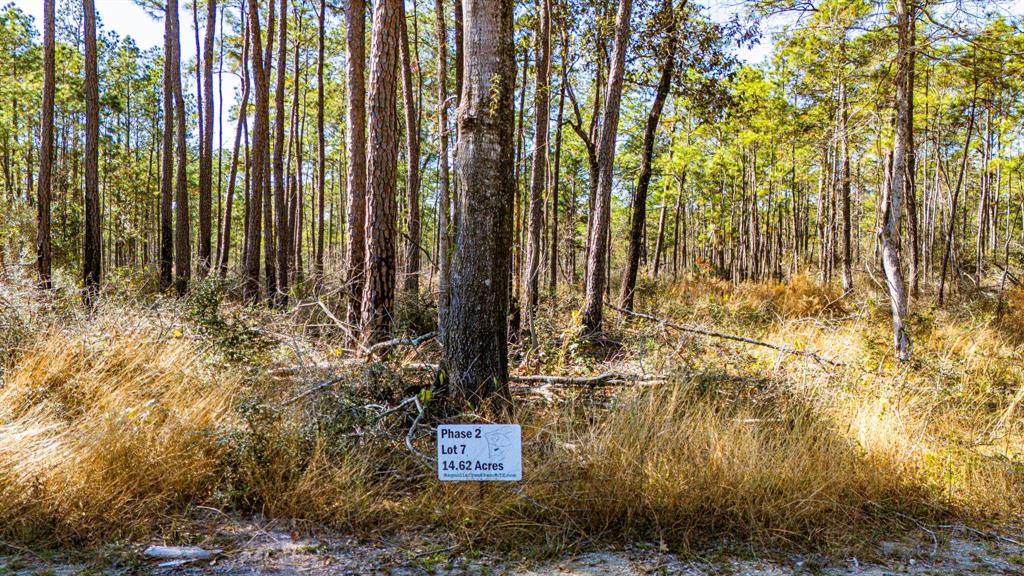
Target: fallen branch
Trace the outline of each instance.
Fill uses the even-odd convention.
[[[667,381],[667,377],[659,376],[648,376],[610,372],[605,372],[597,375],[582,377],[575,377],[551,375],[510,375],[510,382],[533,384],[550,384],[572,386],[585,386],[589,387],[610,386],[634,383],[654,383]]]
[[[1023,286],[1021,282],[1012,272],[1010,272],[1007,268],[997,263],[994,265],[1004,272],[1004,276],[1010,280],[1015,286],[1019,287]]]
[[[437,332],[430,332],[414,338],[395,338],[374,344],[367,349],[367,353],[371,355],[378,353],[379,351],[398,346],[407,346],[415,348],[421,344],[430,340],[437,336]]]
[[[322,300],[317,299],[316,303],[330,320],[339,328],[346,333],[346,336],[352,340],[358,342],[358,338],[353,332],[350,326],[335,316]]]
[[[766,342],[740,336],[708,330],[701,328],[679,325],[657,317],[647,314],[625,309],[606,303],[608,307],[623,314],[656,322],[680,332],[699,334],[705,336],[730,340],[767,348],[788,354],[810,358],[821,364],[826,364],[838,367],[844,367],[847,365],[825,357],[814,352],[799,350],[791,347],[777,345]]]
[[[267,372],[268,375],[275,378],[282,378],[294,376],[301,373],[317,371],[334,371],[352,368],[363,364],[363,362],[356,358],[344,358],[344,359],[333,361],[329,361],[280,367]]]
[[[341,382],[344,378],[344,376],[335,376],[335,377],[315,385],[284,402],[284,405],[289,405],[313,393]]]

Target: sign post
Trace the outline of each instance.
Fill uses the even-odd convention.
[[[522,451],[520,426],[511,424],[486,425],[468,424],[440,425],[437,430],[437,467],[439,481],[520,481],[522,477]]]

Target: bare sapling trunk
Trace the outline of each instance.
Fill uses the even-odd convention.
[[[407,199],[407,236],[404,246],[404,265],[403,290],[407,293],[415,295],[419,292],[421,222],[420,205],[420,175],[419,166],[420,146],[419,123],[413,88],[413,66],[406,20],[403,9],[400,25],[400,39],[404,111],[406,130],[407,181],[406,185]]]
[[[526,325],[532,334],[534,312],[538,303],[541,256],[541,235],[543,224],[544,203],[548,164],[548,144],[550,97],[550,69],[551,9],[550,0],[540,0],[541,4],[539,25],[537,32],[537,55],[534,103],[536,123],[534,138],[534,146],[527,220],[526,264],[524,270],[521,309],[525,315]]]

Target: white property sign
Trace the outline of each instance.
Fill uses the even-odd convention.
[[[437,467],[439,481],[518,481],[522,479],[522,451],[520,426],[509,424],[489,425],[458,424],[439,426],[437,430]]]

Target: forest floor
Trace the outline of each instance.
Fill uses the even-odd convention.
[[[347,536],[322,530],[315,535],[301,535],[289,529],[287,522],[259,519],[224,519],[194,525],[203,531],[202,549],[217,552],[212,560],[156,560],[146,557],[144,543],[112,545],[79,552],[17,552],[0,556],[0,574],[63,576],[104,574],[112,576],[126,576],[134,574],[242,576],[264,574],[296,576],[310,574],[339,575],[384,574],[400,576],[434,575],[438,576],[475,575],[563,576],[722,575],[780,576],[810,574],[833,576],[862,575],[866,576],[948,574],[971,576],[1024,574],[1024,548],[990,533],[976,533],[963,529],[906,531],[894,539],[882,539],[861,550],[860,554],[840,556],[779,550],[758,550],[736,543],[677,553],[666,551],[660,543],[640,541],[614,548],[598,546],[545,559],[473,551],[439,542],[434,534],[412,532],[372,538]],[[1017,538],[1024,538],[1024,531],[1016,530]]]
[[[740,284],[707,279],[641,285],[635,309],[651,315],[641,319],[608,307],[603,339],[579,338],[573,294],[544,302],[533,330],[510,347],[516,422],[523,426],[524,482],[499,486],[438,482],[430,462],[434,426],[444,421],[430,414],[430,394],[439,348],[430,337],[436,311],[425,301],[400,300],[395,320],[402,339],[377,350],[351,349],[340,289],[328,286],[282,310],[243,307],[226,286],[200,282],[186,299],[159,297],[129,277],[111,283],[96,310],[86,313],[70,290],[40,295],[26,278],[0,281],[0,573],[445,574],[804,574],[900,573],[1013,574],[1024,570],[1024,418],[1024,292],[960,294],[944,309],[934,308],[926,291],[913,308],[914,361],[904,365],[893,359],[885,295],[864,276],[855,295],[845,297],[800,275],[785,283]],[[141,553],[151,544],[221,550],[217,557],[164,568]],[[461,414],[446,421],[487,422],[489,414]]]

